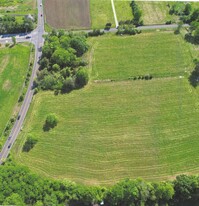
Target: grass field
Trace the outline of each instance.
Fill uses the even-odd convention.
[[[91,23],[91,27],[94,28],[100,28],[100,29],[105,27],[106,23],[112,23],[112,27],[116,26],[115,25],[115,23],[112,8],[111,4],[111,0],[90,0],[90,5]]]
[[[94,43],[95,50],[91,49],[92,62],[105,61],[101,55],[96,55],[100,50],[104,50],[104,46],[111,49],[106,53],[111,58],[115,56],[112,62],[117,61],[110,69],[118,71],[117,64],[125,65],[121,73],[128,74],[128,61],[137,64],[141,61],[142,66],[133,72],[138,75],[148,67],[158,65],[163,53],[167,52],[168,61],[163,62],[164,68],[157,67],[155,74],[162,78],[154,78],[150,81],[142,80],[131,80],[122,81],[125,76],[115,75],[120,81],[110,82],[92,81],[83,89],[74,91],[69,94],[54,96],[52,92],[41,92],[35,96],[25,123],[24,128],[15,145],[13,152],[14,158],[18,163],[25,164],[38,174],[61,179],[65,178],[85,184],[96,184],[107,185],[112,184],[121,179],[127,177],[133,178],[140,177],[150,180],[159,180],[171,178],[182,172],[193,173],[199,172],[198,137],[198,130],[197,121],[199,117],[199,89],[193,89],[189,84],[184,70],[186,65],[188,71],[191,67],[191,53],[188,46],[183,42],[180,36],[176,36],[170,32],[153,32],[131,37],[122,37],[106,36],[89,40]],[[59,120],[58,125],[53,129],[47,132],[42,131],[46,115],[53,112],[56,114]],[[39,139],[35,147],[28,153],[21,152],[22,147],[29,132]],[[105,76],[110,74],[108,70],[100,68],[104,71],[97,76],[101,80],[101,74]],[[130,45],[139,41],[147,48],[135,46]],[[126,56],[128,49],[127,45],[136,52]],[[119,59],[117,53],[118,48],[124,52]],[[156,52],[148,42],[155,43]],[[146,57],[146,62],[137,59],[142,59]],[[166,41],[168,50],[165,50],[166,43],[162,43]],[[175,57],[171,58],[173,53],[176,52]],[[106,46],[109,39],[110,45]],[[180,78],[179,74],[185,77]],[[122,56],[126,60],[121,60]]]
[[[15,147],[16,154],[15,157],[17,161],[28,166],[34,171],[42,175],[46,175],[56,178],[65,178],[87,184],[112,184],[122,178],[129,177],[133,178],[138,177],[152,180],[169,178],[181,172],[199,172],[198,137],[198,130],[197,121],[199,117],[198,90],[192,90],[186,79],[172,78],[147,81],[132,81],[109,83],[95,83],[82,90],[75,91],[68,95],[60,95],[56,98],[51,92],[43,92],[37,95],[30,112],[23,132]],[[33,150],[28,153],[20,153],[21,146],[24,141],[24,137],[30,132],[40,140]],[[47,114],[53,111],[55,112],[59,119],[58,126],[49,132],[43,132],[42,128]]]
[[[1,48],[0,51],[0,106],[0,136],[5,127],[7,122],[16,109],[15,106],[19,97],[22,86],[26,76],[28,67],[30,52],[30,47],[26,45],[17,45],[11,48]]]
[[[172,31],[167,32],[158,32],[144,33],[133,37],[129,36],[122,37],[114,36],[103,36],[99,38],[94,38],[90,39],[90,44],[93,45],[91,50],[92,50],[90,58],[92,59],[92,78],[101,80],[108,79],[118,80],[136,76],[141,75],[151,74],[155,77],[164,77],[181,75],[184,71],[189,69],[191,60],[190,53],[188,48],[181,37],[177,35],[174,35]]]
[[[61,0],[57,1],[51,0],[47,0],[49,1],[44,1],[45,14],[47,23],[54,28],[65,29],[83,29],[90,28],[89,0],[75,0],[77,1],[71,0]]]
[[[125,20],[131,20],[133,17],[132,10],[130,6],[130,1],[118,0],[114,0],[114,3],[117,16],[118,21]]]
[[[142,18],[145,25],[149,24],[163,24],[168,20],[170,20],[174,18],[175,17],[170,16],[169,13],[169,9],[167,6],[168,2],[162,1],[137,1],[137,3],[141,9],[142,11]]]

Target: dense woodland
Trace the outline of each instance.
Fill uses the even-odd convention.
[[[63,181],[59,180],[48,179],[31,173],[27,168],[12,164],[14,163],[8,161],[5,165],[0,167],[0,205],[15,205],[19,206],[26,205],[47,205],[45,206],[54,205],[83,206],[91,206],[95,204],[99,204],[103,202],[105,206],[162,206],[166,205],[175,206],[197,205],[199,201],[199,176],[195,176],[179,175],[174,181],[156,182],[147,182],[141,179],[132,180],[126,179],[119,182],[111,187],[93,186],[88,186],[77,184],[73,182],[64,180]]]
[[[80,88],[84,86],[88,83],[88,77],[89,79],[88,73],[85,67],[87,63],[82,58],[83,54],[88,50],[88,46],[86,42],[86,36],[83,34],[75,34],[71,33],[67,34],[63,31],[56,32],[54,29],[50,34],[45,37],[45,43],[42,49],[42,57],[40,61],[40,70],[37,75],[37,78],[34,83],[37,88],[44,90],[53,90],[57,92],[57,93],[61,91],[63,93],[69,92],[74,89]]]

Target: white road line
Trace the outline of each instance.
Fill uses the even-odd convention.
[[[119,26],[116,13],[114,2],[114,0],[111,0],[112,8],[114,16],[116,28]]]

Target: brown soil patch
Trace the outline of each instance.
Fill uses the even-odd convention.
[[[44,4],[46,21],[51,26],[55,28],[64,29],[80,29],[85,28],[85,29],[90,27],[90,15],[89,4],[89,0],[56,0],[58,1],[52,0],[45,0]]]

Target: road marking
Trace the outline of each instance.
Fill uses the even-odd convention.
[[[114,0],[111,0],[112,8],[114,16],[116,28],[119,26],[116,13],[114,2]]]

